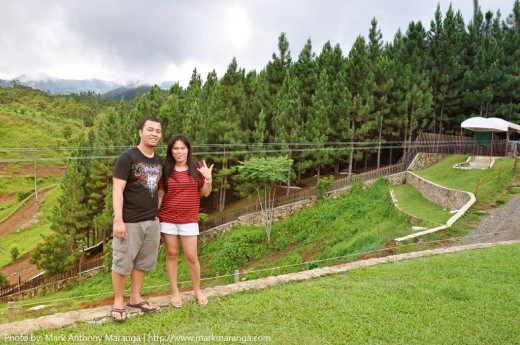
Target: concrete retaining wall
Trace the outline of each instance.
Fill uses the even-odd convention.
[[[450,189],[441,186],[426,180],[408,171],[406,175],[406,183],[410,184],[424,196],[428,200],[445,208],[453,210],[457,210],[461,208],[470,200],[470,196],[467,192]]]

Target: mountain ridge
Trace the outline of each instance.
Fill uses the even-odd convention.
[[[124,98],[129,99],[133,98],[140,93],[146,92],[150,89],[152,85],[148,83],[142,83],[139,81],[132,81],[124,84],[114,81],[108,81],[96,78],[82,79],[66,79],[58,78],[42,74],[31,75],[23,74],[8,80],[0,78],[0,87],[11,87],[14,85],[22,85],[43,91],[53,95],[64,95],[85,93],[89,92],[93,92],[107,98],[118,99]],[[165,81],[158,84],[160,88],[167,89],[175,82]]]

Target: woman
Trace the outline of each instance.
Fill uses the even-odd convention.
[[[177,285],[178,269],[179,239],[181,243],[188,266],[195,295],[200,305],[206,305],[209,301],[200,288],[200,266],[197,254],[197,237],[199,233],[198,220],[198,213],[200,206],[200,195],[208,196],[212,189],[212,174],[213,164],[208,168],[205,161],[201,164],[197,164],[192,156],[190,143],[182,134],[173,136],[169,141],[163,168],[163,173],[159,188],[159,216],[161,227],[161,231],[166,250],[166,268],[172,290],[171,304],[178,308],[182,306],[182,299]]]

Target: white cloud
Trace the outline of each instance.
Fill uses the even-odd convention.
[[[384,0],[319,0],[200,0],[196,1],[162,0],[147,1],[135,0],[21,0],[15,1],[3,0],[0,13],[0,79],[10,79],[25,73],[44,73],[56,77],[74,79],[98,78],[117,81],[138,80],[155,83],[167,80],[178,80],[182,86],[187,85],[193,69],[197,68],[203,79],[214,68],[221,77],[234,56],[245,70],[263,68],[277,49],[278,38],[283,31],[287,34],[292,56],[295,60],[309,37],[312,42],[314,51],[318,54],[327,41],[340,45],[345,56],[358,35],[367,35],[372,17],[377,19],[385,41],[391,41],[399,26],[404,32],[411,21],[421,21],[428,30],[438,2],[444,14],[448,8],[450,0],[400,0],[391,2]],[[511,11],[514,0],[479,0],[483,11],[501,9],[503,20]],[[470,20],[473,10],[471,0],[452,0],[454,8],[461,10],[466,23]]]

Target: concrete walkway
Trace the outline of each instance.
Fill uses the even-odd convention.
[[[236,292],[262,289],[288,282],[301,281],[332,274],[344,273],[349,270],[365,267],[417,258],[458,252],[468,250],[484,248],[507,244],[520,243],[520,240],[489,243],[481,243],[449,247],[395,255],[352,262],[330,267],[319,268],[311,270],[270,277],[210,288],[204,290],[210,301],[215,297],[222,297]],[[29,319],[0,325],[0,334],[2,338],[8,335],[26,335],[39,330],[46,330],[69,327],[78,322],[102,323],[110,320],[110,305],[97,308],[66,312],[45,316],[35,319]],[[150,297],[150,301],[163,308],[169,306],[170,296]],[[195,301],[194,293],[186,292],[182,294],[184,302]],[[141,313],[138,309],[128,308],[128,317],[134,317]]]

